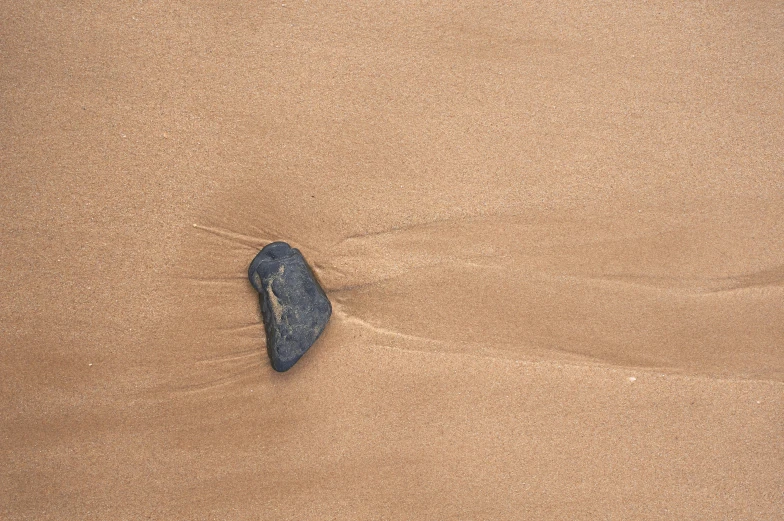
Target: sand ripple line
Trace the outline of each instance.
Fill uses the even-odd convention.
[[[192,227],[198,229],[228,240],[231,242],[254,249],[260,249],[264,243],[273,242],[254,237],[253,237],[222,228],[206,226],[194,223]]]
[[[372,324],[358,317],[349,315],[341,311],[335,310],[335,314],[345,321],[350,323],[354,323],[380,334],[410,340],[445,345],[451,345],[451,343],[445,341],[427,337],[412,335],[404,333]]]
[[[201,360],[194,362],[197,364],[219,364],[229,362],[242,360],[246,360],[250,358],[255,357],[260,355],[260,351],[254,349],[249,352],[241,354],[238,354],[231,356],[215,358]]]
[[[253,363],[233,374],[206,382],[183,386],[172,391],[173,394],[193,394],[208,391],[257,378],[257,374],[260,364]]]

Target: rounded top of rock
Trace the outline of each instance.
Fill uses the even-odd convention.
[[[277,259],[285,257],[291,254],[296,250],[287,243],[280,241],[273,242],[263,247],[258,256],[264,255],[267,259]]]
[[[257,284],[258,281],[254,280],[254,275],[256,275],[260,266],[272,261],[277,261],[295,255],[299,253],[297,249],[291,247],[287,242],[277,241],[266,245],[261,250],[254,258],[251,263],[249,268],[248,275],[251,282],[256,289],[262,291]]]

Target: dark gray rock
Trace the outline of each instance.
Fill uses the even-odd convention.
[[[278,371],[285,371],[292,367],[313,344],[323,331],[331,315],[332,309],[328,298],[316,280],[300,251],[283,242],[274,242],[265,246],[256,256],[250,264],[249,273],[250,282],[259,293],[262,315],[266,333],[268,352],[273,368]]]

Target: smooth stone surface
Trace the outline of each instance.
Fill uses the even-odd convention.
[[[300,251],[283,242],[274,242],[264,247],[251,262],[249,269],[249,278],[252,285],[258,291],[267,341],[267,349],[273,368],[281,372],[290,369],[313,344],[323,331],[331,315],[332,307],[325,293],[316,280]]]

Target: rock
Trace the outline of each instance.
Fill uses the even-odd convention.
[[[267,349],[273,368],[281,372],[290,369],[313,344],[323,331],[331,315],[332,307],[325,293],[316,280],[300,251],[283,242],[274,242],[267,245],[256,255],[249,267],[249,278],[251,283],[258,292],[267,339]]]

